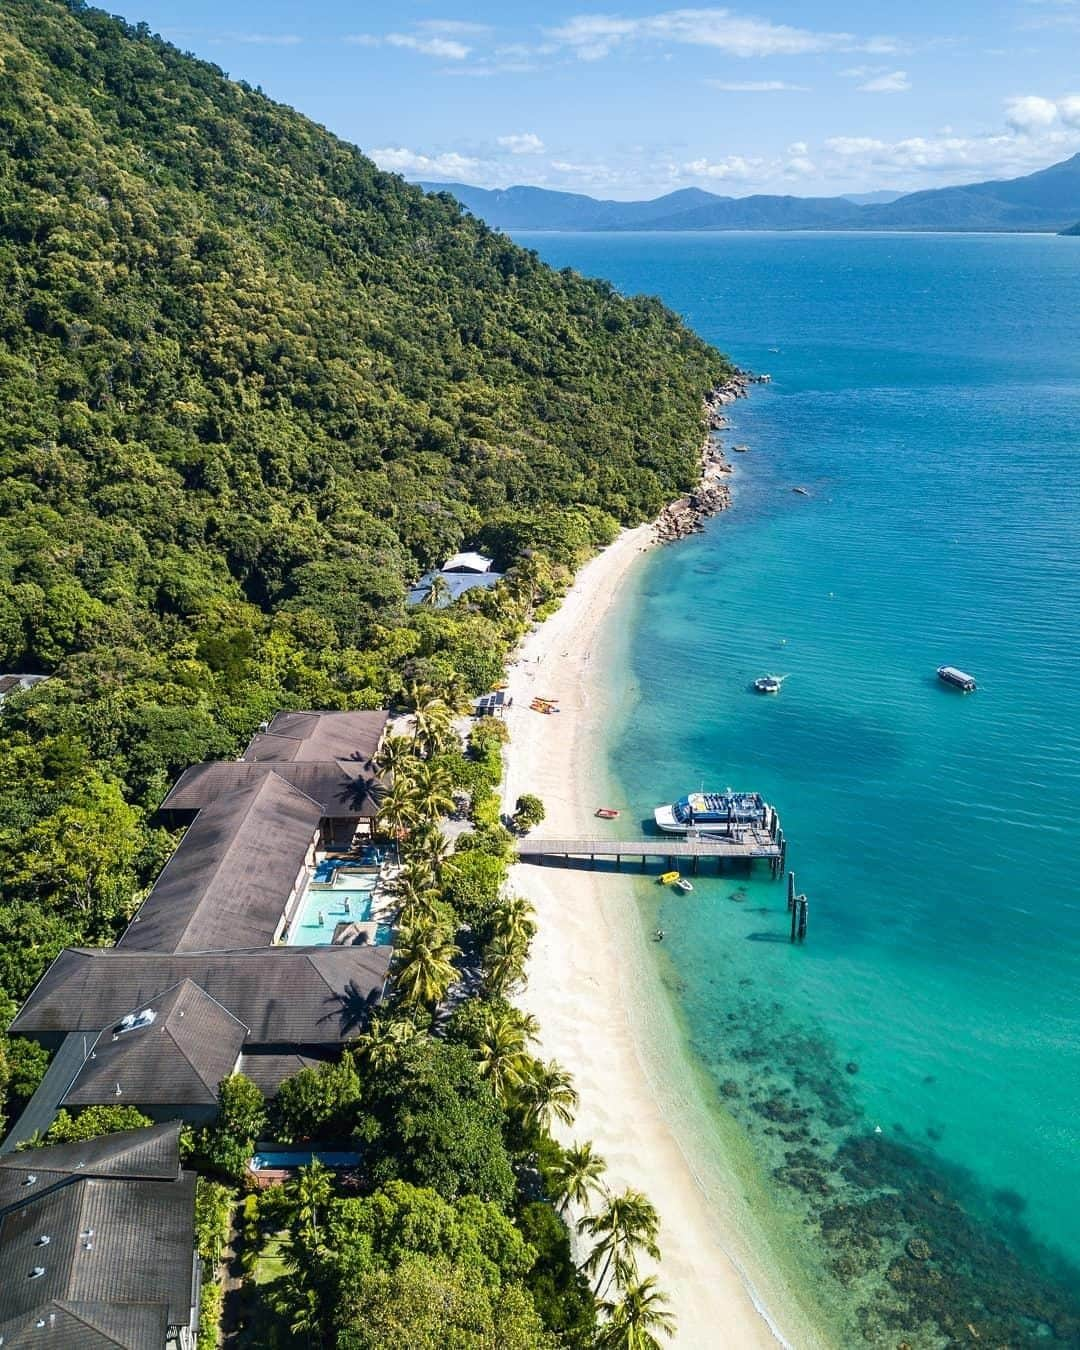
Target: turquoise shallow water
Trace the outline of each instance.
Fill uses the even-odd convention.
[[[774,378],[732,411],[727,443],[743,443],[734,508],[699,537],[650,557],[633,592],[629,658],[639,698],[612,733],[612,769],[632,816],[699,785],[759,789],[780,808],[800,886],[812,903],[808,944],[788,945],[783,889],[763,875],[701,879],[692,898],[666,898],[658,910],[669,937],[656,954],[720,1109],[743,1123],[780,1208],[803,1215],[798,1263],[830,1309],[839,1341],[1080,1345],[1080,652],[1080,241],[1040,236],[519,235],[552,263],[607,277],[623,290],[657,293],[739,362]],[[932,673],[944,661],[974,672],[980,690],[967,698],[939,686]],[[747,684],[766,670],[789,676],[778,699],[752,695]]]

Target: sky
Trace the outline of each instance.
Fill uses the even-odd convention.
[[[305,0],[121,0],[124,15],[303,112],[410,180],[459,181],[490,188],[529,184],[621,199],[649,197],[692,185],[734,197],[759,192],[819,195],[929,187],[1027,173],[1080,151],[1080,0],[890,0],[748,0],[747,6],[667,8],[660,4],[465,0]]]

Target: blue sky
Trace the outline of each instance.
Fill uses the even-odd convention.
[[[854,0],[753,0],[745,6],[677,8],[645,3],[490,3],[475,0],[402,0],[395,4],[318,0],[124,0],[125,18],[145,21],[170,40],[303,111],[404,176],[498,186],[529,183],[619,198],[651,196],[691,184],[734,196],[757,191],[809,194],[934,186],[1028,172],[1080,150],[1080,0],[914,0],[906,5]]]

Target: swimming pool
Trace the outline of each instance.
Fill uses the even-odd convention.
[[[306,1166],[316,1159],[328,1167],[344,1167],[357,1166],[360,1161],[360,1153],[352,1151],[316,1150],[291,1149],[289,1150],[268,1150],[256,1152],[250,1160],[252,1170],[257,1171],[269,1169],[280,1170]]]
[[[308,890],[290,927],[287,938],[288,945],[331,945],[336,925],[349,922],[366,923],[371,921],[373,877],[370,885],[363,887],[356,885],[356,878],[351,878],[351,884]],[[392,941],[390,926],[379,923],[374,939],[377,945],[385,945]]]

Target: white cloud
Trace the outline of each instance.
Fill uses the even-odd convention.
[[[421,54],[447,60],[460,61],[466,58],[471,50],[469,46],[457,40],[436,36],[427,37],[393,32],[382,36],[365,33],[347,35],[344,40],[349,44],[373,47],[387,45],[398,48],[412,50]]]
[[[874,76],[856,87],[859,91],[873,93],[895,93],[908,91],[911,87],[906,71],[898,70]]]
[[[1071,128],[1080,127],[1080,95],[1074,94],[1055,99],[1038,96],[1028,96],[1016,97],[1006,100],[1006,119],[1010,127],[1020,134],[1033,135],[1043,132],[1059,123]]]
[[[803,141],[798,141],[790,144],[787,149],[788,154],[795,157],[804,156],[809,153],[809,147],[807,142]]]
[[[207,41],[214,45],[235,44],[270,46],[298,46],[303,40],[300,36],[292,33],[280,34],[252,31],[230,31],[207,35]],[[165,30],[169,34],[178,36],[185,35],[184,30]]]
[[[756,93],[791,91],[808,91],[810,87],[780,80],[744,81],[724,81],[709,79],[704,82],[711,87],[724,92],[739,92]]]
[[[497,138],[498,145],[516,155],[530,155],[542,153],[544,149],[544,144],[540,137],[532,133],[520,133],[501,136]]]
[[[387,44],[396,47],[414,50],[422,54],[449,60],[464,60],[472,49],[460,41],[436,36],[426,37],[392,32],[384,37]]]
[[[409,176],[454,179],[473,173],[482,167],[482,163],[477,159],[452,152],[428,155],[402,147],[373,148],[368,153],[380,168]]]
[[[491,32],[491,25],[469,21],[441,19],[428,19],[415,22],[414,26],[428,32],[461,36],[482,36]]]
[[[786,162],[785,173],[791,177],[813,177],[817,172],[817,166],[808,156],[793,156]]]
[[[851,35],[840,33],[821,33],[751,17],[737,15],[724,8],[687,8],[636,18],[608,15],[578,15],[551,31],[550,36],[573,51],[582,60],[599,60],[631,40],[667,41],[718,49],[739,57],[804,54],[849,46],[854,40]]]
[[[705,156],[682,165],[682,172],[693,178],[703,178],[711,180],[747,180],[762,168],[762,160],[750,159],[737,155],[731,155],[717,161],[711,161]]]

